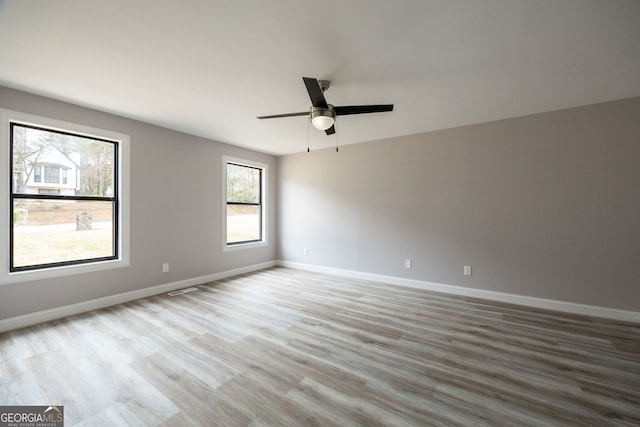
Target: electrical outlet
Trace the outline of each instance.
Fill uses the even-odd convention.
[[[169,271],[169,263],[163,263],[162,266],[162,271],[165,273]]]
[[[471,276],[472,274],[472,270],[471,266],[464,266],[463,269],[463,274],[466,276]]]
[[[412,261],[409,259],[405,259],[404,261],[404,265],[405,269],[411,269],[412,267]]]
[[[307,256],[309,255],[308,248],[304,248],[303,253],[306,257]]]

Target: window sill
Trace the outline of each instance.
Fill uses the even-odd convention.
[[[243,250],[267,246],[269,244],[265,241],[260,241],[262,242],[240,243],[242,244],[225,245],[223,248],[223,252],[231,252],[241,250]]]
[[[100,261],[98,262],[67,266],[42,268],[41,270],[36,270],[13,272],[2,271],[0,279],[0,284],[7,284],[27,281],[47,279],[85,273],[97,272],[107,270],[119,268],[124,268],[129,266],[128,260],[119,259],[119,260]]]

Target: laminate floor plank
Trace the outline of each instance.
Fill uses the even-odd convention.
[[[253,421],[248,425],[263,425],[289,427],[304,426],[325,426],[331,424],[322,414],[313,414],[296,405],[284,395],[277,391],[270,388],[261,382],[242,374],[229,381],[219,388],[219,394],[233,401],[234,405],[241,409]],[[270,410],[264,411],[267,406]],[[252,390],[248,394],[247,390]]]
[[[0,335],[0,405],[64,405],[67,425],[92,426],[464,426],[640,426],[640,325],[555,312],[362,280],[282,268],[273,268],[197,286],[198,291],[173,297],[160,295],[6,333]]]

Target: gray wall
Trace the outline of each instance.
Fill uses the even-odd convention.
[[[172,131],[155,126],[0,87],[0,107],[4,108],[129,134],[131,138],[131,266],[127,268],[46,280],[0,285],[0,319],[7,318],[138,289],[235,269],[274,260],[276,256],[276,157]],[[268,164],[270,173],[268,234],[271,238],[268,246],[249,250],[222,252],[222,159],[223,155],[235,156]],[[162,262],[170,262],[170,273],[161,273]]]
[[[332,149],[280,157],[278,161],[279,180],[278,219],[279,234],[278,257],[283,260],[508,293],[636,311],[640,308],[640,97],[618,101],[445,130],[342,147],[338,154]],[[463,276],[463,265],[473,266],[473,276]],[[413,268],[407,271],[402,264],[405,258],[413,259]]]

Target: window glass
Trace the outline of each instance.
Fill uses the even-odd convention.
[[[261,241],[260,213],[260,206],[227,205],[227,243]]]
[[[53,183],[58,184],[60,181],[60,168],[56,166],[46,166],[45,169],[45,183]]]
[[[84,200],[80,201],[65,201],[34,199],[14,199],[14,221],[15,221],[13,237],[13,268],[19,268],[31,266],[71,262],[84,259],[97,259],[110,257],[114,255],[113,206],[112,202]]]
[[[261,173],[261,169],[229,163],[227,166],[227,201],[240,203],[244,202],[251,203],[260,203],[260,195],[261,183],[260,179]]]

